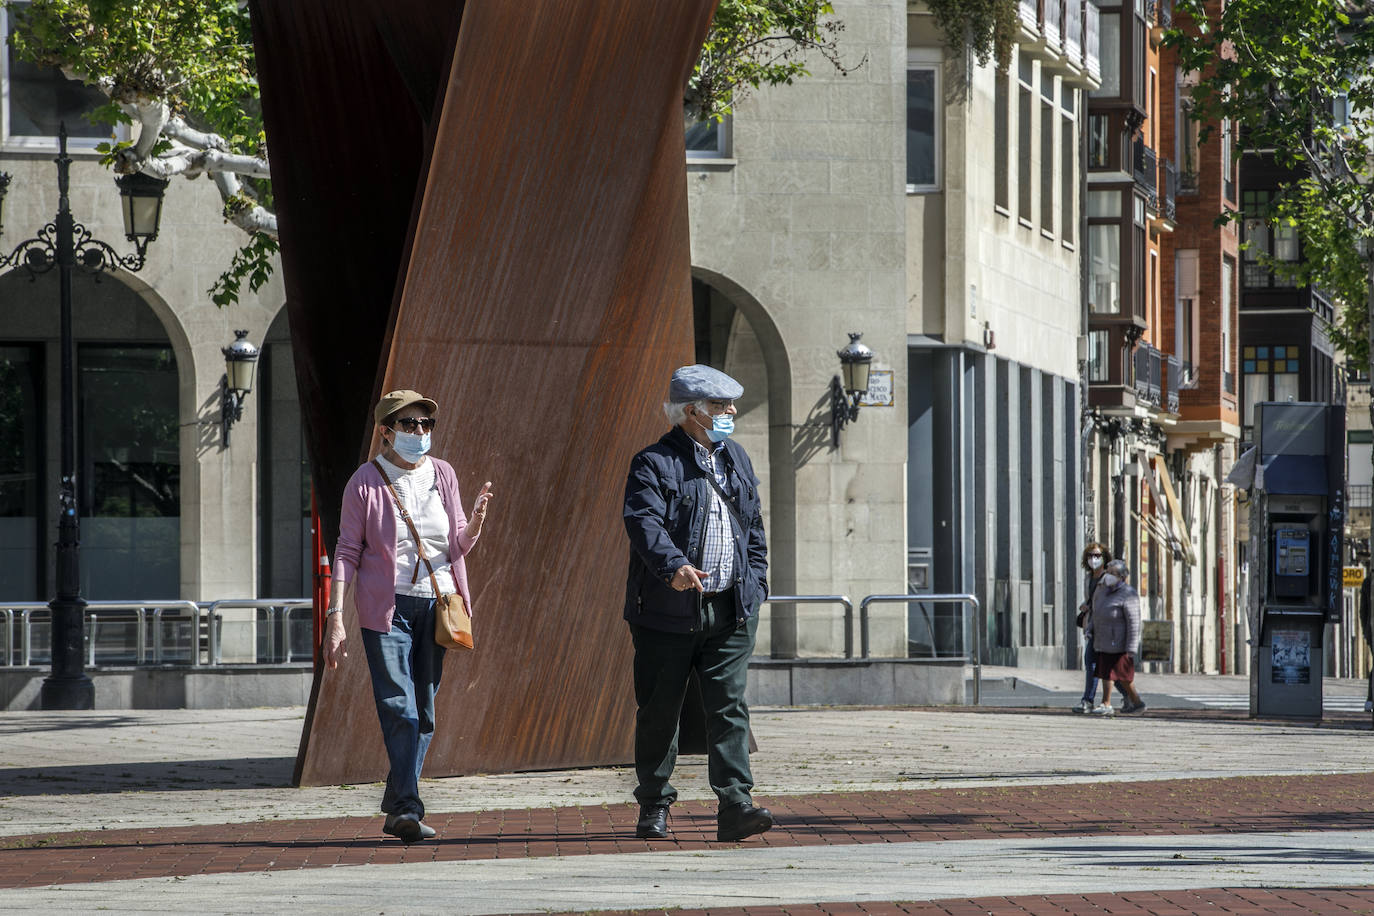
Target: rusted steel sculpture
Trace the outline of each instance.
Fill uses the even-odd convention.
[[[332,543],[339,490],[368,445],[368,406],[382,389],[418,388],[442,405],[434,452],[455,464],[468,505],[483,480],[493,479],[498,501],[468,568],[473,578],[477,652],[449,652],[426,773],[439,775],[624,762],[631,756],[634,703],[629,681],[629,641],[619,614],[627,549],[619,516],[624,473],[630,455],[665,429],[660,406],[672,368],[692,360],[688,226],[680,95],[713,11],[714,0],[473,0],[463,5],[455,44],[436,50],[451,4],[424,3],[255,0],[254,23],[282,230],[283,252],[307,433]],[[376,780],[386,768],[363,657],[357,652],[337,671],[318,673],[296,772],[301,785]],[[396,137],[379,131],[369,111],[414,147],[401,153],[398,168],[333,170],[289,164],[336,136],[351,135],[356,159],[389,162]],[[402,223],[397,199],[414,163],[417,177]],[[320,105],[320,97],[362,91],[368,112],[358,112],[356,98]],[[357,194],[369,219],[348,218]],[[435,118],[420,116],[427,96],[435,98]],[[329,259],[343,278],[318,275]]]

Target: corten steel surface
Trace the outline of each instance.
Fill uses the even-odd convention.
[[[634,705],[629,675],[630,645],[620,613],[628,548],[619,514],[629,456],[667,429],[660,408],[672,369],[692,360],[690,262],[681,105],[683,87],[714,8],[712,0],[471,0],[466,4],[408,256],[377,388],[413,387],[440,403],[434,454],[454,462],[468,510],[483,480],[493,480],[496,495],[488,525],[467,563],[474,594],[476,652],[449,652],[426,774],[436,775],[603,764],[630,759]],[[377,780],[387,769],[356,625],[352,620],[350,659],[319,679],[298,765],[300,784]]]
[[[376,400],[377,378],[432,137],[431,120],[457,34],[463,4],[417,0],[252,0],[251,13],[282,245],[281,257],[299,394],[326,545],[336,543],[341,492],[367,447],[368,429],[361,421]]]

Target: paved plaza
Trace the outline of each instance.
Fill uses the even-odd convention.
[[[733,912],[762,916],[779,913],[1112,913],[1167,914],[1374,913],[1374,738],[1359,682],[1327,681],[1327,716],[1321,724],[1252,720],[1224,698],[1245,696],[1244,678],[1151,677],[1145,714],[1105,720],[1068,712],[1079,685],[1074,672],[1012,672],[986,671],[983,708],[870,709],[764,708],[755,710],[757,800],[773,809],[779,824],[764,836],[734,845],[714,841],[714,809],[701,756],[682,759],[670,841],[635,840],[630,770],[609,768],[426,780],[423,787],[436,840],[407,847],[380,833],[379,785],[293,789],[289,783],[304,713],[300,708],[193,711],[16,712],[0,714],[0,911],[198,913],[338,912],[342,913]]]

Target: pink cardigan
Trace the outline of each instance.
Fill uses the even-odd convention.
[[[339,539],[336,546],[333,577],[336,582],[353,584],[348,593],[348,602],[356,607],[360,625],[373,631],[390,632],[395,606],[396,521],[393,498],[376,466],[369,461],[358,468],[345,486],[341,510]],[[449,518],[448,550],[453,578],[471,614],[472,606],[464,558],[478,539],[469,535],[456,477],[451,465],[440,459],[429,457],[435,468],[435,481]]]

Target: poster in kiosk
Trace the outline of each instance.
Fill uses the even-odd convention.
[[[1252,670],[1252,714],[1262,716],[1321,718],[1322,712],[1322,680],[1324,668],[1324,639],[1327,623],[1340,621],[1344,492],[1344,407],[1320,403],[1256,403],[1255,407],[1256,461],[1251,511],[1252,543],[1258,544],[1263,571],[1258,583],[1258,638]]]

